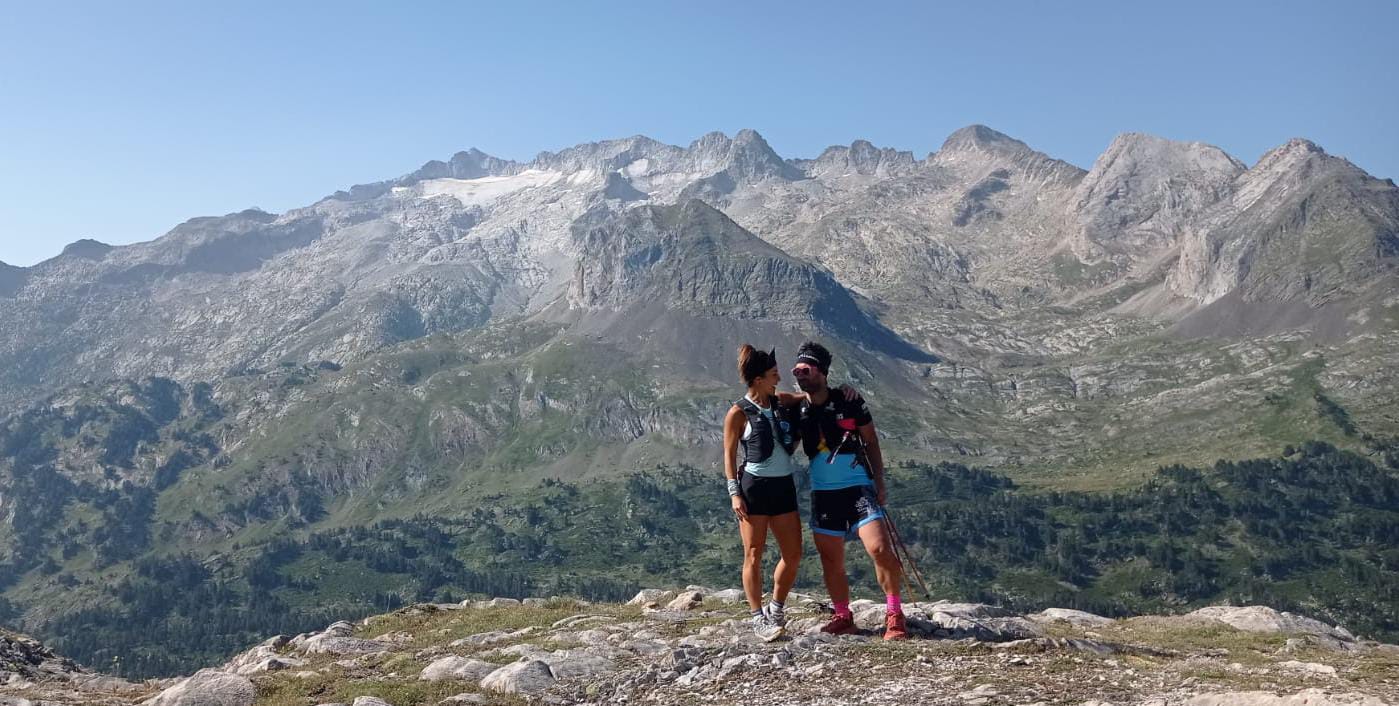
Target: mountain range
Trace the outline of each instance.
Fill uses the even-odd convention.
[[[593,279],[610,266],[614,276],[663,275],[644,259],[616,271],[615,248],[654,249],[672,260],[732,248],[731,260],[703,263],[699,289],[679,288],[659,304],[671,312],[840,327],[871,316],[927,355],[975,363],[1009,353],[1045,359],[1054,352],[1016,335],[1016,318],[1067,305],[1088,313],[1124,313],[1203,334],[1269,333],[1296,327],[1334,338],[1366,332],[1393,313],[1394,264],[1399,254],[1399,189],[1304,140],[1289,140],[1249,168],[1217,148],[1133,134],[1119,136],[1087,173],[981,125],[959,130],[926,159],[857,141],[808,160],[783,160],[756,132],[710,133],[683,149],[641,137],[587,144],[517,163],[468,150],[394,180],[359,186],[280,215],[252,211],[188,221],[152,242],[116,248],[82,240],[33,268],[0,268],[1,400],[23,403],[78,380],[154,375],[209,381],[243,368],[325,359],[345,364],[401,342],[522,317],[581,324],[627,308],[626,290],[604,297]],[[647,218],[685,235],[672,243],[648,234],[617,244],[600,234]],[[703,288],[710,283],[743,298],[748,284],[798,290],[740,305]],[[787,301],[816,289],[823,303]]]
[[[732,360],[739,342],[776,347],[783,360],[806,338],[825,340],[837,354],[836,379],[853,383],[869,397],[890,453],[901,459],[978,463],[1042,489],[1115,490],[1145,481],[1158,466],[1267,455],[1311,439],[1378,455],[1399,431],[1399,188],[1302,139],[1288,141],[1249,166],[1214,146],[1121,134],[1087,171],[977,124],[957,131],[925,158],[858,140],[806,160],[780,157],[757,132],[711,133],[682,148],[641,136],[584,144],[516,163],[470,149],[388,181],[354,186],[280,215],[254,210],[189,220],[151,242],[115,247],[85,239],[31,268],[0,265],[0,579],[18,624],[43,633],[76,594],[97,597],[146,557],[182,555],[234,567],[278,538],[428,514],[457,517],[489,510],[482,498],[511,498],[541,482],[612,481],[630,471],[677,463],[716,469],[719,420],[739,390]]]

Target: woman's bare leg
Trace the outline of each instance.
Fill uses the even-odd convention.
[[[761,570],[762,559],[770,517],[763,515],[748,515],[746,520],[740,520],[740,530],[744,547],[744,560],[742,572],[742,583],[751,610],[757,611],[762,609],[763,584]]]
[[[769,526],[779,547],[781,557],[774,570],[774,599],[779,603],[784,603],[795,582],[802,553],[802,535],[800,518],[797,511],[781,515],[773,516],[769,519]]]

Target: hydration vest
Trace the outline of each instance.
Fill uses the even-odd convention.
[[[847,402],[836,392],[832,392],[829,400],[823,405],[817,406],[804,401],[800,408],[801,439],[804,451],[809,458],[816,458],[821,453],[820,447],[824,439],[828,455],[832,450],[838,453],[857,453],[860,448],[859,442],[852,436],[847,438],[845,431],[840,427],[842,420],[851,419],[857,420],[863,412],[863,401],[856,403]]]
[[[777,442],[789,455],[795,450],[798,438],[796,420],[779,404],[775,396],[769,399],[769,408],[772,414],[772,420],[778,428],[774,430],[763,410],[746,397],[734,403],[744,412],[751,430],[747,439],[743,440],[744,463],[760,463],[770,458]]]

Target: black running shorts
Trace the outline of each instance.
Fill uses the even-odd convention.
[[[795,512],[798,508],[794,477],[790,475],[777,477],[760,477],[747,472],[740,472],[740,493],[746,504],[748,514],[772,516]]]
[[[843,537],[847,540],[856,539],[860,527],[883,517],[874,487],[870,485],[860,485],[834,490],[812,490],[812,498],[810,527],[815,534]]]

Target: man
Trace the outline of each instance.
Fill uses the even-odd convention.
[[[810,525],[822,565],[824,581],[835,608],[835,616],[821,631],[836,634],[849,634],[857,631],[850,609],[850,592],[845,567],[845,541],[858,538],[874,562],[877,579],[886,594],[885,641],[908,638],[899,589],[903,573],[881,510],[886,500],[883,461],[873,419],[861,396],[847,401],[842,395],[831,395],[827,378],[833,355],[819,343],[809,342],[802,345],[792,372],[800,388],[810,397],[801,409],[802,447],[809,458],[812,493]]]

